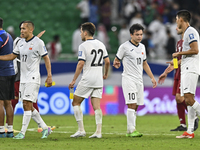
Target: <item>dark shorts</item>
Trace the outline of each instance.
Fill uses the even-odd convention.
[[[9,100],[14,99],[14,87],[15,79],[15,75],[11,76],[0,76],[0,100]]]
[[[180,94],[180,80],[176,80],[175,78],[174,82],[172,95],[176,96],[177,93]]]

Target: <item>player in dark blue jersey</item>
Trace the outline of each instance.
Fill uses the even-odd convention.
[[[11,103],[11,99],[14,99],[14,89],[15,73],[13,63],[13,61],[0,61],[0,138],[5,137],[13,137],[13,111]],[[0,55],[6,55],[12,53],[13,49],[13,40],[10,34],[3,30],[3,20],[4,19],[0,18]],[[4,111],[4,107],[6,111],[6,117],[8,121],[8,130],[7,134],[5,133],[4,122],[5,115]]]

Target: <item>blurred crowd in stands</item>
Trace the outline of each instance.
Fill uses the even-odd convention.
[[[117,48],[113,48],[110,42],[113,37],[109,35],[113,35],[119,40],[113,41],[119,44],[118,46],[130,39],[129,27],[133,24],[137,23],[142,24],[145,28],[143,39],[142,43],[145,45],[148,58],[153,60],[162,59],[172,59],[171,55],[175,50],[175,46],[177,41],[181,39],[180,35],[177,35],[175,18],[177,11],[182,9],[186,9],[190,11],[192,15],[191,25],[197,29],[197,31],[200,31],[200,0],[81,0],[76,4],[76,8],[80,11],[80,24],[77,23],[77,28],[74,32],[72,36],[72,51],[75,57],[77,57],[78,47],[82,42],[80,35],[80,28],[81,23],[88,22],[88,21],[94,23],[97,31],[95,37],[101,41],[105,44],[109,53],[116,53]],[[50,59],[57,61],[62,51],[62,46],[60,40],[60,35],[54,35],[53,40],[46,43],[47,48],[50,54]],[[12,36],[14,40],[15,37],[14,30],[13,26],[9,26],[7,30]]]
[[[177,35],[176,30],[176,25],[175,18],[177,10],[185,9],[189,10],[192,14],[192,18],[191,25],[199,31],[200,29],[200,8],[200,0],[81,0],[77,5],[77,7],[80,11],[80,17],[83,22],[89,21],[94,23],[97,28],[97,39],[102,40],[107,47],[108,50],[110,50],[109,42],[109,38],[107,32],[116,32],[118,37],[118,41],[119,45],[126,41],[130,39],[129,28],[132,24],[138,23],[144,25],[145,29],[144,35],[142,43],[145,44],[148,57],[154,59],[171,59],[171,55],[175,50],[175,45],[178,40],[180,40],[180,35]],[[115,26],[118,28],[111,28]]]

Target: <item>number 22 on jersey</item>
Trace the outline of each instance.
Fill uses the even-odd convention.
[[[102,60],[103,56],[103,50],[102,49],[98,49],[98,50],[93,49],[91,52],[91,56],[92,54],[94,56],[92,61],[91,66],[102,66],[103,64]],[[96,65],[95,62],[98,61],[98,62]]]

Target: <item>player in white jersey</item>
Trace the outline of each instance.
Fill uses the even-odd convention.
[[[199,36],[198,32],[194,28],[190,26],[189,21],[190,23],[191,16],[190,12],[186,10],[182,10],[177,13],[176,18],[177,27],[183,31],[184,31],[183,40],[183,47],[182,52],[172,53],[173,58],[180,56],[181,55],[182,55],[181,66],[181,96],[184,96],[188,111],[188,129],[180,136],[175,137],[178,138],[194,138],[194,123],[196,112],[198,116],[199,114],[200,116],[200,104],[196,101],[194,99],[199,73],[200,75],[200,53],[199,55],[200,45]]]
[[[20,56],[21,68],[20,75],[21,73],[20,80],[20,100],[23,100],[23,104],[24,112],[21,132],[13,138],[16,139],[22,139],[25,137],[25,133],[28,127],[31,117],[32,117],[35,122],[40,126],[43,128],[43,133],[42,138],[47,138],[47,136],[51,133],[51,129],[47,126],[36,109],[33,107],[33,103],[35,103],[37,99],[39,89],[40,85],[40,73],[39,68],[41,57],[43,57],[47,71],[47,77],[46,81],[48,87],[52,86],[52,81],[51,66],[49,58],[43,41],[37,37],[33,36],[34,24],[30,21],[24,21],[21,25],[21,31],[22,37],[25,39],[21,39],[15,48],[12,54],[6,55],[0,57],[0,60],[11,60],[15,59],[19,54]]]
[[[78,58],[78,62],[74,76],[73,80],[72,81],[69,85],[69,89],[74,87],[76,80],[80,74],[83,69],[83,74],[81,79],[76,89],[74,96],[73,102],[72,102],[74,113],[75,118],[78,124],[78,131],[74,134],[69,137],[81,137],[86,135],[83,124],[83,116],[82,111],[80,106],[82,102],[85,98],[91,97],[91,101],[93,108],[95,112],[96,128],[96,132],[88,138],[101,138],[102,136],[101,130],[102,128],[102,112],[100,106],[100,100],[102,97],[103,79],[106,79],[108,75],[108,71],[110,63],[110,62],[107,51],[104,44],[98,40],[94,39],[93,36],[95,32],[95,27],[93,23],[87,22],[81,25],[81,35],[82,41],[86,41],[79,46]],[[103,76],[103,73],[103,59],[105,63],[105,72]]]
[[[144,134],[139,133],[136,129],[136,114],[138,106],[139,105],[144,105],[143,94],[144,90],[143,83],[142,75],[143,77],[143,68],[145,71],[151,79],[154,89],[157,85],[156,81],[147,62],[146,58],[146,54],[145,47],[141,42],[143,36],[143,32],[144,28],[139,24],[133,24],[130,28],[130,32],[131,40],[124,43],[119,47],[118,51],[114,60],[113,65],[116,69],[120,67],[120,61],[122,60],[123,65],[124,69],[122,75],[122,87],[125,100],[127,107],[128,105],[127,114],[127,132],[126,136],[129,137],[140,137]]]

